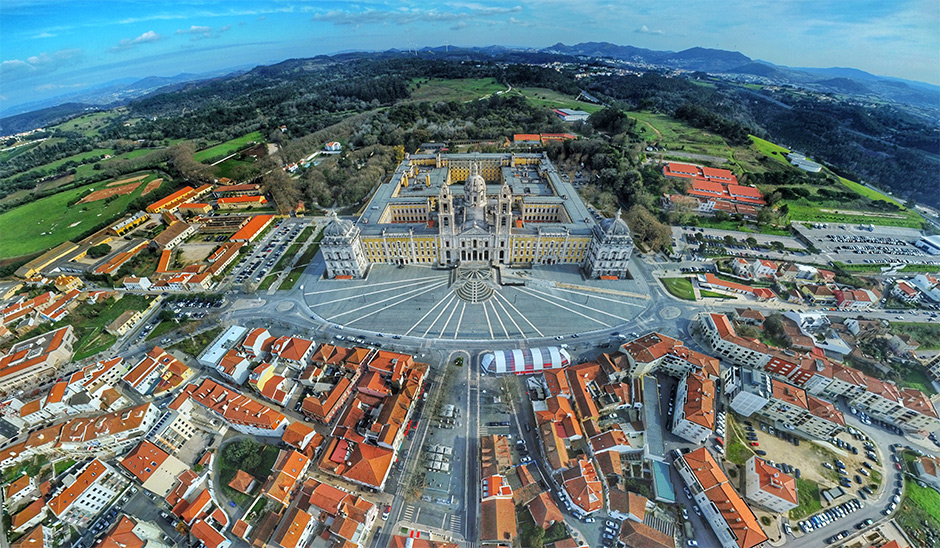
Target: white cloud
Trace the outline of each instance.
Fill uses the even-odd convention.
[[[152,30],[150,30],[133,39],[123,39],[115,46],[111,48],[111,52],[119,52],[127,50],[137,46],[137,45],[157,42],[163,39],[161,35]]]
[[[0,62],[0,80],[13,81],[31,76],[47,74],[54,72],[67,64],[73,64],[84,55],[83,50],[75,48],[56,51],[51,53],[45,52],[29,57],[24,60],[16,59],[7,60]]]
[[[58,35],[53,33],[47,32],[42,32],[32,37],[35,39],[40,39],[56,37]]]
[[[180,35],[190,35],[190,41],[196,41],[208,38],[218,38],[223,33],[231,29],[231,25],[225,25],[216,30],[209,26],[201,26],[193,25],[188,29],[178,29],[175,34]]]
[[[647,27],[647,25],[643,25],[633,31],[636,33],[643,34],[648,34],[661,35],[666,34],[661,30],[652,30]]]

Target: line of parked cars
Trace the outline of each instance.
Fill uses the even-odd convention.
[[[805,533],[826,527],[847,516],[855,512],[861,508],[861,502],[856,498],[817,514],[798,523],[799,528]],[[848,531],[844,531],[845,535],[838,538],[834,538],[843,533],[831,536],[826,542],[831,544],[848,536]]]

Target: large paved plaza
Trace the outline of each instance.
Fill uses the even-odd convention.
[[[456,294],[451,283],[451,272],[422,266],[395,267],[390,265],[373,265],[367,278],[362,280],[331,280],[322,278],[323,264],[317,264],[308,269],[303,292],[306,302],[317,315],[336,324],[385,334],[448,339],[514,339],[537,338],[604,330],[631,322],[651,306],[649,289],[642,277],[632,280],[588,280],[582,277],[576,265],[541,266],[523,270],[513,270],[511,274],[522,285],[500,286],[492,297],[481,303],[466,302]]]

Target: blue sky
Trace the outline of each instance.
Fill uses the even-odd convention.
[[[201,0],[169,1],[3,0],[0,10],[0,109],[81,89],[120,78],[175,75],[182,72],[203,72],[250,64],[267,64],[290,58],[353,50],[376,50],[444,45],[482,46],[494,44],[541,47],[560,42],[606,41],[626,45],[676,51],[696,46],[736,50],[750,57],[792,66],[848,67],[940,85],[940,3],[936,0],[658,0],[507,0],[356,2],[285,0]]]

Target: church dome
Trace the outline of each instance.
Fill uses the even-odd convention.
[[[348,233],[354,224],[350,221],[334,216],[329,223],[324,229],[324,235],[329,236],[342,236]]]
[[[484,178],[478,174],[472,174],[467,180],[464,187],[465,195],[470,196],[475,194],[477,195],[481,194],[485,195],[486,189],[486,184]]]

